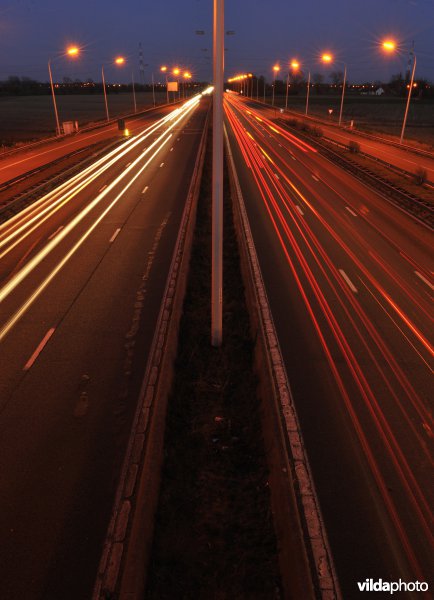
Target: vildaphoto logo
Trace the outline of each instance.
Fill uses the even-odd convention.
[[[392,582],[384,581],[381,579],[377,580],[367,579],[363,582],[357,582],[358,587],[360,592],[374,592],[378,591],[385,592],[392,594],[396,592],[412,592],[416,591],[427,592],[429,587],[428,583],[416,581],[417,582],[405,582],[400,579]]]

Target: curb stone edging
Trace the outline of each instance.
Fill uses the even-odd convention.
[[[286,459],[289,468],[282,469],[286,474],[290,490],[298,496],[298,502],[302,531],[299,536],[306,538],[307,552],[313,563],[310,567],[312,578],[316,580],[311,587],[319,589],[320,600],[341,600],[341,595],[324,526],[293,399],[262,277],[258,259],[238,178],[227,132],[225,127],[225,139],[230,173],[231,191],[236,201],[233,208],[240,251],[243,278],[246,290],[252,328],[257,330],[255,352],[266,359],[256,361],[260,380],[265,382],[265,389],[273,395],[280,428],[284,438],[283,442],[289,455]],[[283,548],[285,540],[279,540]],[[291,471],[295,480],[291,482]],[[273,514],[279,518],[276,509]],[[293,595],[286,588],[287,595]]]

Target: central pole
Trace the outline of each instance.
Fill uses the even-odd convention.
[[[224,0],[214,0],[213,47],[214,95],[213,102],[213,153],[212,176],[212,288],[211,311],[211,344],[215,347],[220,347],[222,343],[222,309],[223,275],[222,253],[223,243],[223,90],[224,68]]]
[[[341,126],[343,109],[344,99],[346,82],[347,70],[346,64],[344,67],[344,75],[342,92],[340,108],[339,121],[339,126]]]

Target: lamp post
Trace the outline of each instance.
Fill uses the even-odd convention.
[[[107,96],[105,79],[104,70],[104,65],[102,65],[101,71],[104,96],[106,115],[106,120],[108,121],[110,120]],[[119,56],[114,59],[114,64],[120,66],[124,65],[126,61],[124,57]],[[135,110],[136,110],[135,90],[134,87],[134,79],[133,82],[133,98]]]
[[[167,66],[163,65],[160,69],[161,72],[165,73],[166,87],[166,101],[168,105],[169,103],[169,94],[168,87],[167,70]]]
[[[224,73],[224,0],[213,0],[213,74],[214,84],[213,117],[212,188],[212,267],[211,298],[211,344],[215,347],[220,347],[222,343],[222,321],[223,267],[222,254],[223,244],[223,95]]]
[[[407,120],[411,97],[414,85],[414,80],[417,60],[416,55],[412,49],[413,59],[413,64],[411,76],[410,83],[408,87],[408,92],[405,111],[403,121],[400,138],[400,144],[404,143],[403,142]],[[395,51],[397,47],[396,43],[392,40],[385,40],[382,45],[384,50],[390,53]]]
[[[51,66],[51,57],[48,60],[48,68],[52,98],[56,124],[56,134],[57,136],[61,135],[60,125],[59,120],[56,100],[54,87]],[[76,46],[69,46],[63,56],[67,55],[72,57],[76,57],[80,54],[80,49]]]
[[[272,100],[272,106],[274,106],[275,91],[275,87],[276,75],[280,68],[278,65],[274,65],[273,68],[273,73]]]
[[[308,113],[309,96],[310,92],[310,84],[311,74],[309,69],[308,76],[307,86],[306,101],[305,114],[307,117]]]
[[[287,110],[288,102],[288,94],[289,82],[289,78],[290,72],[288,68],[287,80],[286,89],[286,93],[285,110]],[[300,66],[298,61],[296,60],[292,60],[290,64],[290,65],[295,72],[299,67]]]
[[[344,74],[342,91],[340,107],[339,120],[338,124],[341,126],[343,110],[344,99],[346,83],[347,69],[346,64],[344,63],[340,63],[344,65]],[[328,53],[324,53],[322,56],[322,61],[325,63],[329,64],[333,62],[335,62],[332,54]]]
[[[192,77],[191,73],[189,71],[185,71],[183,76],[185,80],[189,81]],[[183,88],[184,94],[184,98],[186,97],[185,88],[185,82],[184,80]]]
[[[180,98],[180,88],[179,79],[180,69],[177,67],[175,67],[172,72],[177,78],[178,92],[178,98]]]

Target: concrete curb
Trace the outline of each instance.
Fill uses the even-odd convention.
[[[100,563],[92,598],[96,600],[110,599],[135,600],[143,597],[146,583],[146,573],[153,537],[153,523],[158,500],[163,454],[166,409],[173,378],[173,365],[176,357],[179,326],[186,287],[200,185],[205,153],[209,119],[208,112],[190,187],[173,256],[141,390],[128,446]]]
[[[255,364],[260,382],[260,391],[264,424],[264,435],[270,471],[270,488],[274,519],[279,548],[283,587],[286,598],[311,598],[318,597],[324,600],[340,599],[341,595],[301,433],[298,419],[260,269],[226,129],[225,138],[229,167],[235,227],[237,235],[241,259],[241,267],[255,346]]]

